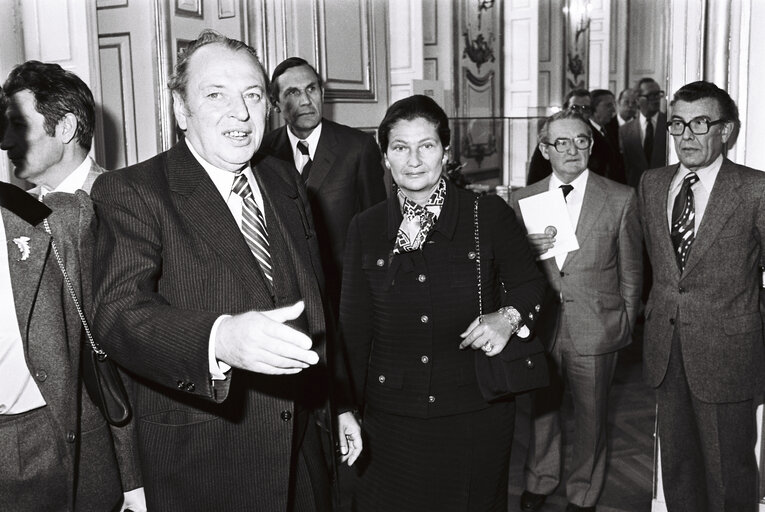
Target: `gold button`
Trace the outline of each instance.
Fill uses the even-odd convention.
[[[377,260],[376,263],[377,266],[380,267],[384,266],[384,260],[381,258]]]
[[[421,357],[421,361],[423,364],[427,364],[429,361],[429,360],[428,356],[424,355]]]
[[[386,378],[384,375],[379,375],[378,378],[378,380],[381,384],[385,382]]]
[[[417,279],[421,283],[426,281],[426,276],[424,274],[420,274]]]
[[[422,315],[420,319],[423,324],[424,324],[428,323],[429,319],[427,315]]]
[[[529,369],[533,369],[535,368],[535,364],[531,359],[527,359],[526,362],[526,367]]]
[[[431,395],[428,398],[429,403],[434,403],[436,399],[435,396]]]

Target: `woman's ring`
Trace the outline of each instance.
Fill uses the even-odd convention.
[[[487,353],[493,350],[494,347],[492,343],[490,342],[486,342],[481,348],[483,351]]]

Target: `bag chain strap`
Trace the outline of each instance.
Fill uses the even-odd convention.
[[[83,312],[79,301],[75,293],[74,289],[54,240],[47,218],[43,220],[45,230],[51,237],[51,243],[53,251],[59,267],[63,275],[69,293],[74,302],[79,316],[89,342],[93,351],[101,361],[106,359],[107,355],[97,344],[94,340],[87,321]]]
[[[476,254],[477,281],[479,312],[479,319],[483,316],[482,302],[482,289],[480,248],[478,217],[478,197],[476,197],[474,203],[474,234]]]

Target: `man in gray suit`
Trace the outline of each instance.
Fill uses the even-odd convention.
[[[667,161],[666,113],[660,112],[661,100],[665,96],[658,83],[652,78],[642,78],[636,87],[639,112],[638,116],[621,126],[619,131],[628,185],[636,188],[642,174],[645,170],[665,166]]]
[[[649,384],[657,390],[659,436],[665,497],[669,511],[718,512],[722,511],[751,512],[757,509],[757,469],[755,459],[755,398],[762,395],[765,374],[760,277],[765,231],[765,173],[733,163],[722,155],[738,123],[738,109],[728,93],[709,82],[693,82],[677,90],[672,101],[669,128],[681,163],[644,173],[639,191],[643,230],[655,278],[645,312],[644,351],[644,372]]]
[[[49,251],[51,236],[44,232],[40,223],[44,216],[30,215],[33,210],[51,211],[35,199],[51,192],[58,192],[45,201],[54,208],[50,220],[53,236],[58,242],[63,255],[83,255],[75,262],[66,262],[72,275],[81,277],[82,284],[75,283],[78,297],[89,314],[93,211],[87,193],[100,169],[89,157],[95,122],[95,107],[91,92],[80,78],[56,64],[29,61],[13,69],[3,85],[7,96],[6,123],[0,141],[0,147],[8,151],[16,176],[36,184],[31,195],[17,193],[20,189],[6,187],[6,233],[11,240],[9,227],[28,231],[31,244],[39,244],[35,252],[30,245],[29,257],[38,263],[17,264],[11,257],[10,275],[14,293],[34,299],[15,300],[27,361],[8,358],[2,372],[10,381],[0,379],[0,386],[12,393],[0,399],[0,418],[8,419],[6,429],[14,428],[9,418],[18,417],[21,424],[36,425],[40,432],[27,431],[31,437],[23,442],[40,449],[54,447],[44,419],[53,416],[58,420],[56,427],[70,430],[55,433],[56,438],[67,439],[66,447],[81,455],[79,461],[68,468],[68,477],[87,486],[92,485],[82,473],[102,474],[103,484],[117,473],[117,491],[124,490],[124,506],[137,512],[146,510],[137,457],[134,423],[109,431],[86,394],[80,395],[80,350],[91,350],[80,345],[81,328],[75,306],[64,290],[56,260]],[[71,496],[77,510],[109,510],[110,488],[96,484]],[[44,479],[26,481],[27,497],[39,498],[33,489],[46,486]],[[111,467],[115,451],[110,445],[86,444],[88,438],[115,444],[118,466]],[[58,510],[38,503],[31,509]],[[72,418],[81,422],[76,429],[69,429]],[[0,493],[12,501],[15,493]],[[92,450],[105,452],[93,458]],[[38,382],[25,380],[32,374]],[[24,510],[17,503],[13,510]],[[68,357],[50,357],[64,353]],[[70,245],[77,250],[66,251]]]
[[[520,498],[523,511],[538,510],[559,484],[563,454],[559,408],[563,385],[571,391],[574,405],[573,457],[566,492],[569,502],[566,511],[594,511],[605,481],[607,402],[618,350],[629,344],[638,309],[641,285],[641,237],[635,190],[591,172],[587,166],[592,143],[591,125],[576,112],[563,111],[547,119],[539,133],[539,149],[552,166],[552,176],[513,194],[514,210],[520,214],[518,200],[558,188],[562,191],[579,246],[578,250],[541,260],[540,264],[550,282],[551,290],[537,322],[537,334],[546,346],[559,378],[559,383],[532,395],[532,433],[525,474],[526,489]],[[527,238],[537,254],[542,255],[556,245],[555,233],[530,233]]]

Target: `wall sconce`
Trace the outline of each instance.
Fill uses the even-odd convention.
[[[563,10],[566,33],[566,68],[565,77],[567,90],[578,88],[587,88],[589,63],[589,52],[590,4],[588,0],[565,0]]]

